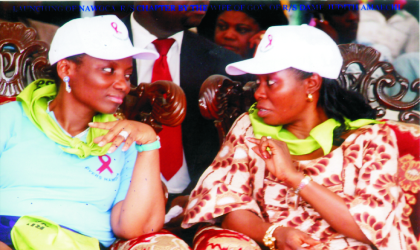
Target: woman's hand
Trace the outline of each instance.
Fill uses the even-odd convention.
[[[296,181],[298,185],[303,177],[304,177],[293,165],[290,153],[285,142],[268,138],[264,136],[260,139],[248,137],[247,140],[258,145],[252,148],[254,152],[264,159],[267,169],[278,179],[285,182],[286,185],[290,187],[296,187]],[[271,151],[266,151],[268,147]]]
[[[240,209],[227,213],[222,219],[222,227],[224,228],[233,230],[244,234],[253,239],[261,245],[264,245],[263,239],[269,227],[273,225],[273,224],[266,222],[249,210],[244,210]],[[273,235],[276,239],[275,245],[278,250],[302,249],[311,249],[306,246],[312,246],[320,243],[320,242],[312,238],[307,234],[299,230],[288,227],[278,227],[274,230]]]
[[[312,238],[307,234],[297,229],[286,227],[279,227],[274,231],[273,235],[276,239],[276,248],[279,250],[301,250],[310,249],[312,248],[305,247],[306,245],[313,246],[319,244],[320,242]]]
[[[96,143],[101,147],[105,145],[110,142],[112,142],[112,145],[107,153],[113,153],[119,146],[119,145],[125,141],[125,143],[122,149],[124,151],[128,150],[133,143],[142,144],[147,144],[156,141],[157,136],[153,128],[146,124],[140,122],[129,120],[117,120],[119,121],[106,122],[102,123],[94,122],[89,123],[89,126],[93,128],[97,128],[109,130],[107,134],[103,136],[98,137],[94,139],[94,143]],[[124,131],[128,133],[126,140],[120,133]]]

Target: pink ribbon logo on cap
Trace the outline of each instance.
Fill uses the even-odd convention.
[[[260,49],[263,52],[270,50],[273,46],[272,41],[273,43],[273,37],[270,33],[267,37],[267,39],[265,42],[264,39],[262,40],[264,41],[263,44],[261,44]],[[263,45],[264,43],[268,43],[265,46]],[[269,42],[266,42],[267,41]]]
[[[120,33],[122,32],[118,31],[118,27],[117,23],[113,22],[111,24],[112,28],[116,31],[117,34]]]
[[[268,35],[269,44],[266,45],[266,49],[267,47],[272,45],[272,40],[273,40],[271,35]]]

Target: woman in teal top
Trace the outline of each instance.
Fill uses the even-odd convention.
[[[40,216],[79,233],[98,239],[102,246],[109,247],[116,237],[130,239],[144,234],[158,231],[162,228],[164,219],[164,196],[160,180],[159,165],[159,143],[157,135],[151,127],[139,122],[124,120],[117,121],[113,115],[130,89],[129,79],[132,72],[132,58],[155,59],[159,56],[155,53],[134,48],[129,40],[127,28],[116,16],[108,15],[73,20],[59,28],[53,40],[49,54],[49,60],[54,69],[56,80],[40,79],[28,85],[18,97],[17,101],[0,106],[0,213],[1,223],[0,240],[12,247],[10,240],[10,229],[19,217],[26,215]]]

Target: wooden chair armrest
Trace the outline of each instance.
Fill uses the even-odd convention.
[[[234,81],[227,77],[222,75],[212,75],[204,81],[201,87],[199,95],[199,105],[202,116],[207,119],[215,120],[215,125],[218,131],[220,145],[223,142],[225,137],[231,126],[237,117],[244,112],[246,112],[255,101],[253,96],[255,83],[254,82],[250,82],[244,85],[240,82]]]
[[[135,120],[146,123],[153,127],[156,132],[157,133],[161,131],[163,125],[174,127],[180,125],[184,119],[186,114],[186,99],[183,90],[173,82],[160,80],[150,84],[146,83],[142,83],[137,87],[131,89],[130,93],[126,97],[123,104],[121,106],[120,112],[128,119]]]
[[[47,57],[49,48],[49,45],[44,42],[36,40],[36,31],[32,28],[28,28],[22,23],[1,22],[0,27],[0,97],[7,99],[11,99],[17,96],[28,84],[37,79],[42,78],[49,78],[49,65]]]

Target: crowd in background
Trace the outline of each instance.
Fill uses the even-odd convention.
[[[258,35],[272,25],[294,25],[307,24],[318,27],[327,33],[339,44],[349,43],[353,42],[371,46],[381,52],[381,60],[393,63],[399,72],[411,82],[419,76],[418,68],[419,64],[419,1],[384,1],[380,0],[328,1],[324,0],[300,1],[278,1],[274,0],[262,1],[210,1],[210,5],[244,5],[243,11],[214,10],[209,7],[205,17],[197,29],[199,34],[220,45],[235,52],[245,58],[253,57],[253,50],[258,40]],[[121,18],[129,15],[130,11],[111,11],[100,6],[109,5],[109,2],[45,2],[40,1],[36,2],[1,2],[0,15],[0,20],[6,21],[21,22],[37,30],[39,39],[50,43],[57,28],[69,20],[85,15],[92,15],[115,14]],[[74,9],[70,11],[35,11],[31,10],[19,11],[19,7],[28,6],[64,6],[75,5],[94,4],[98,10],[85,13],[79,9]],[[362,5],[387,6],[400,6],[399,10],[385,8],[382,10],[357,10],[352,7],[342,8],[335,7],[331,9],[326,7],[331,3],[336,5],[340,4],[355,5],[360,4],[360,9]],[[135,2],[124,1],[114,3],[115,6],[130,6]],[[324,6],[316,11],[317,8],[301,10],[300,6]],[[285,10],[273,9],[279,3]],[[250,6],[263,6],[263,10],[254,8]],[[225,20],[235,20],[228,24]]]

